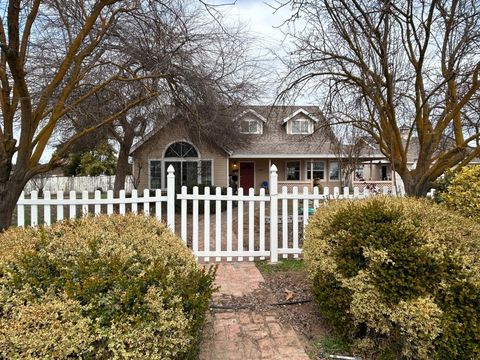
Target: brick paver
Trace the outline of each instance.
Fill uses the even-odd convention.
[[[206,360],[263,359],[284,359],[305,360],[309,358],[304,351],[303,347],[292,327],[280,324],[274,313],[269,311],[261,312],[246,310],[239,311],[211,312],[204,334],[205,337],[199,359]],[[221,289],[214,297],[214,301],[223,295],[236,296],[245,296],[259,288],[263,281],[263,277],[253,263],[232,263],[228,264],[220,264],[217,273],[216,283]]]

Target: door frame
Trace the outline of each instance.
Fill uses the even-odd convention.
[[[242,187],[244,190],[244,194],[246,190],[248,195],[248,189],[243,188],[243,187],[241,183],[241,163],[249,163],[253,164],[253,186],[254,192],[256,189],[256,166],[255,161],[251,160],[253,161],[239,161],[238,172],[239,182],[239,186],[237,187]]]

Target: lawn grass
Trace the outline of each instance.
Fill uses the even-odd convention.
[[[347,343],[343,340],[341,338],[337,337],[333,334],[328,334],[323,338],[319,341],[315,342],[315,346],[321,354],[330,354],[337,355],[341,354],[345,355],[345,354],[349,353],[349,349]]]
[[[256,261],[255,263],[257,267],[262,274],[268,274],[277,272],[296,271],[303,271],[305,267],[303,259],[281,259],[276,263],[272,264],[267,260],[260,261]]]

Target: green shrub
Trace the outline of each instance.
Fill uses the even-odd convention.
[[[304,250],[306,266],[313,283],[313,293],[323,314],[345,338],[349,340],[358,351],[367,354],[367,358],[395,359],[478,359],[480,355],[480,243],[478,239],[480,226],[472,221],[425,200],[377,197],[361,201],[337,202],[319,210],[311,219],[306,231]]]
[[[43,228],[12,229],[0,235],[0,358],[64,358],[69,357],[92,358],[189,359],[197,356],[201,332],[213,289],[214,267],[207,270],[197,264],[193,256],[180,239],[168,230],[166,226],[148,217],[131,215],[123,216],[116,215],[84,218]]]
[[[478,220],[480,220],[480,165],[466,166],[459,172],[454,175],[448,183],[445,190],[441,191],[439,195],[443,201],[444,205],[468,217]]]

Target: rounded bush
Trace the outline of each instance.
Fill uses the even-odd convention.
[[[327,207],[318,210],[311,219],[306,230],[304,253],[307,269],[313,283],[313,293],[323,314],[342,335],[351,341],[353,348],[370,358],[393,359],[401,358],[414,359],[475,359],[480,357],[480,244],[479,240],[480,228],[478,224],[428,201],[420,199],[375,197],[367,200],[332,203]]]
[[[440,196],[446,206],[466,216],[480,221],[480,165],[465,166],[461,171],[455,174],[450,180],[445,189]]]
[[[82,218],[75,221],[68,221],[43,228],[12,229],[0,235],[0,358],[107,358],[190,359],[197,357],[201,333],[212,292],[215,268],[205,269],[197,264],[189,249],[164,225],[151,218],[132,215],[120,215]]]

